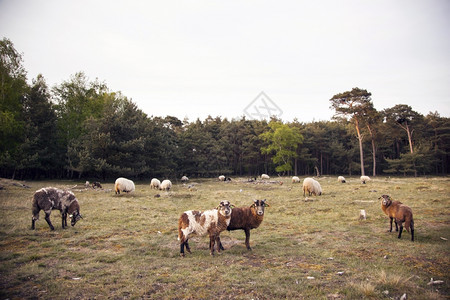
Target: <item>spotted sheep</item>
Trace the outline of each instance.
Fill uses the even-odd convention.
[[[45,214],[45,219],[51,230],[55,230],[50,220],[50,215],[52,210],[56,209],[60,210],[62,217],[62,228],[67,227],[67,214],[71,219],[71,225],[74,226],[78,220],[82,217],[80,213],[80,207],[77,199],[74,194],[70,191],[59,189],[52,187],[48,187],[37,190],[35,193],[32,200],[32,229],[35,230],[35,223],[39,218],[39,213],[42,209]]]
[[[186,248],[187,252],[191,253],[188,241],[191,236],[195,234],[201,236],[208,234],[210,238],[210,254],[214,256],[214,249],[216,241],[217,243],[217,251],[220,252],[220,233],[226,229],[230,222],[233,205],[228,201],[225,200],[220,202],[219,206],[215,209],[203,211],[191,210],[182,213],[178,222],[178,239],[180,242],[180,254],[183,258],[185,255],[184,249]]]

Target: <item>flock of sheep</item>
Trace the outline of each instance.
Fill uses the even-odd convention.
[[[226,230],[244,230],[246,238],[245,243],[247,249],[251,250],[249,242],[251,229],[258,228],[264,218],[264,208],[269,206],[265,199],[263,200],[254,200],[250,206],[244,207],[236,207],[228,201],[221,201],[217,208],[205,211],[191,210],[183,212],[178,220],[178,239],[180,243],[180,255],[185,257],[185,250],[190,253],[190,248],[188,242],[190,237],[195,234],[200,236],[208,234],[210,239],[210,254],[213,255],[216,247],[218,252],[224,249],[220,240],[220,233]],[[71,225],[74,226],[78,220],[82,218],[78,201],[74,194],[70,191],[59,189],[52,187],[36,190],[32,200],[32,229],[35,229],[35,223],[39,218],[39,213],[42,209],[45,214],[45,219],[51,230],[55,230],[50,220],[50,214],[53,209],[60,210],[62,217],[62,227],[67,226],[67,214],[71,219]],[[411,240],[414,241],[414,225],[412,209],[398,201],[394,201],[387,195],[380,196],[382,210],[390,219],[390,229],[392,233],[392,222],[395,222],[395,226],[398,233],[398,238],[401,238],[404,223],[406,229],[411,235]],[[308,177],[303,180],[302,190],[305,197],[307,192],[309,196],[313,195],[318,196],[322,195],[322,189],[320,183],[315,179]],[[136,186],[132,180],[121,177],[115,181],[114,189],[116,194],[134,192]],[[150,183],[150,188],[168,191],[172,188],[172,182],[166,179],[161,182],[154,177]],[[218,177],[218,181],[231,181],[231,178],[222,175]],[[361,176],[360,179],[363,184],[371,180],[368,176]],[[261,180],[267,180],[271,178],[266,174],[261,174]],[[294,176],[291,183],[300,183],[299,177]],[[339,176],[338,181],[342,183],[347,182],[343,176]],[[185,175],[180,180],[185,183],[189,180]]]

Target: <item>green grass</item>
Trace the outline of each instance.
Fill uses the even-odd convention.
[[[219,182],[214,179],[190,180],[197,183],[195,190],[190,190],[178,182],[169,193],[151,190],[147,182],[137,183],[135,193],[127,195],[115,195],[113,191],[100,191],[78,188],[73,190],[80,202],[83,218],[73,227],[62,230],[59,211],[53,211],[51,217],[56,231],[50,231],[42,212],[35,231],[31,230],[31,199],[34,191],[44,186],[71,187],[80,182],[56,181],[48,182],[27,182],[31,190],[6,184],[6,190],[0,190],[0,299],[31,298],[72,299],[103,298],[206,299],[215,298],[226,299],[388,299],[407,294],[409,299],[448,299],[450,295],[450,242],[441,238],[450,239],[450,177],[425,178],[379,177],[364,185],[360,184],[358,178],[347,178],[347,184],[337,183],[337,177],[321,177],[320,182],[325,194],[317,197],[303,197],[300,184],[292,184],[289,178],[281,178],[284,184],[254,184],[236,180],[230,183]],[[252,251],[246,251],[243,231],[224,232],[220,235],[226,251],[211,257],[208,252],[208,237],[193,237],[190,242],[192,253],[180,258],[177,237],[177,222],[180,214],[187,209],[205,210],[216,207],[221,200],[228,200],[238,206],[250,205],[253,199],[265,199],[270,204],[260,227],[251,232]],[[388,233],[389,220],[382,212],[378,198],[383,194],[387,194],[413,208],[417,241],[411,242],[409,233],[405,232],[399,241],[396,232]],[[367,220],[359,220],[359,209],[366,209]],[[428,286],[429,279],[444,280],[443,284]],[[105,183],[104,189],[113,189],[113,183]]]

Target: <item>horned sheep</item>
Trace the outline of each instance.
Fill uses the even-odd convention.
[[[307,195],[306,194],[307,191],[310,197],[311,195],[312,194],[316,196],[323,194],[322,193],[322,189],[320,183],[314,179],[310,177],[308,177],[304,179],[303,184],[303,188],[302,186],[303,192],[303,196]]]
[[[264,217],[264,211],[265,207],[269,207],[269,205],[266,201],[266,199],[262,200],[254,200],[254,203],[248,207],[233,208],[230,223],[227,228],[228,231],[239,230],[244,230],[246,238],[245,239],[245,245],[248,250],[252,250],[249,243],[250,235],[250,230],[253,229],[258,228],[262,222]],[[222,245],[219,237],[219,245],[220,249],[224,250]]]
[[[121,177],[119,178],[117,178],[115,182],[115,194],[120,194],[121,190],[123,192],[129,193],[130,192],[134,192],[135,188],[135,186],[134,182],[128,179]]]
[[[67,214],[71,219],[71,224],[73,227],[80,218],[81,218],[79,202],[75,196],[71,191],[64,190],[53,187],[48,187],[37,190],[33,196],[32,203],[32,225],[31,229],[35,230],[35,223],[39,218],[39,214],[40,210],[43,210],[45,214],[45,219],[51,230],[55,230],[50,220],[50,215],[52,210],[56,209],[60,210],[62,217],[62,228],[67,227]]]
[[[159,189],[161,184],[160,180],[156,179],[158,178],[154,178],[151,180],[150,187],[152,189]]]
[[[167,179],[162,181],[160,186],[159,188],[160,190],[169,191],[172,187],[172,182],[169,180]]]
[[[191,210],[182,213],[178,222],[178,239],[180,242],[180,254],[183,258],[185,255],[184,249],[186,248],[187,252],[191,252],[188,242],[189,238],[194,234],[201,236],[208,234],[210,238],[210,254],[214,256],[214,249],[216,241],[217,243],[217,251],[221,252],[219,234],[226,229],[230,222],[233,205],[228,201],[225,200],[220,202],[219,206],[215,209],[203,211]]]
[[[392,232],[392,222],[395,222],[396,229],[399,233],[398,232],[398,237],[400,240],[403,230],[403,223],[405,223],[405,227],[407,231],[411,233],[411,241],[414,241],[414,223],[413,216],[411,208],[407,206],[402,204],[402,202],[397,201],[393,201],[389,195],[383,195],[379,198],[381,201],[381,207],[383,211],[390,219],[390,228],[389,232]],[[400,231],[398,227],[398,226],[400,226]]]

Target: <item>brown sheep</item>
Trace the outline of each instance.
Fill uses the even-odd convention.
[[[244,230],[246,238],[245,243],[247,249],[252,250],[249,243],[250,235],[250,230],[253,229],[258,228],[263,220],[264,216],[264,208],[269,206],[265,199],[263,200],[254,200],[254,202],[251,206],[247,207],[233,208],[231,216],[231,221],[227,228],[228,231],[237,230]],[[219,245],[220,249],[224,250],[224,249],[219,238]]]
[[[411,233],[411,241],[414,241],[414,223],[412,211],[408,206],[402,204],[402,202],[397,201],[393,201],[389,195],[383,195],[378,199],[381,199],[381,207],[383,211],[390,219],[390,228],[389,232],[392,232],[392,222],[395,221],[396,231],[399,231],[398,237],[400,239],[402,234],[403,228],[403,223],[405,223],[405,227],[407,231]],[[400,230],[399,230],[398,225],[400,226]]]

